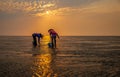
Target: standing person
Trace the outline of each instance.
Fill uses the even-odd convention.
[[[56,37],[60,38],[59,37],[58,33],[56,33],[54,29],[49,29],[48,31],[50,35],[51,38],[52,48],[56,48]]]

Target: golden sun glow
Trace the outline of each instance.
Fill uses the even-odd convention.
[[[48,11],[46,11],[46,14],[49,15],[51,13]]]

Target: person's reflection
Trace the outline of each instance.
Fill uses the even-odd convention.
[[[55,68],[54,60],[55,56],[54,51],[55,50],[47,48],[46,50],[46,47],[44,51],[47,51],[42,53],[37,54],[33,54],[34,59],[33,64],[32,70],[33,72],[33,76],[31,77],[57,77],[57,75],[53,69]],[[54,68],[53,66],[54,64]]]

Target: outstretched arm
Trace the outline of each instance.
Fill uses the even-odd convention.
[[[58,34],[59,33],[56,33],[58,38],[60,38]]]

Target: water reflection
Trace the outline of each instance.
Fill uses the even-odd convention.
[[[48,38],[49,39],[50,38],[46,37],[42,40],[44,40],[42,43],[41,47],[36,49],[38,51],[34,51],[37,52],[33,54],[33,63],[32,70],[33,74],[32,77],[57,77],[57,75],[54,70],[55,66],[54,60],[55,58],[55,49],[52,49],[48,48],[47,44],[46,46],[47,42],[49,42]]]

